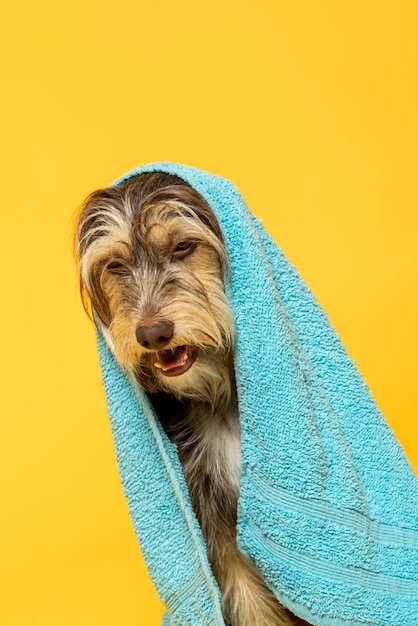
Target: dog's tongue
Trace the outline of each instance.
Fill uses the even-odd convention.
[[[182,366],[187,358],[188,349],[187,346],[180,346],[172,350],[164,350],[158,351],[158,359],[160,363],[163,367],[165,371],[170,370]]]

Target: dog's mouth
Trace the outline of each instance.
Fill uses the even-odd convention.
[[[178,376],[188,371],[196,359],[198,351],[196,347],[185,345],[171,349],[157,351],[157,359],[154,363],[154,367],[158,369],[164,376]]]

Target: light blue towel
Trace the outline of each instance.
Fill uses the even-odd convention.
[[[133,170],[114,183],[141,172],[162,171],[181,177],[205,197],[218,218],[224,237],[232,271],[225,285],[236,322],[236,369],[242,437],[242,471],[238,521],[239,548],[254,562],[279,600],[297,614],[316,626],[418,626],[418,481],[360,376],[319,305],[296,272],[247,207],[234,186],[227,180],[192,168],[171,163],[154,163]],[[98,334],[100,357],[119,470],[133,522],[147,567],[167,611],[162,623],[172,626],[196,626],[223,625],[219,592],[209,566],[200,529],[192,510],[175,447],[164,434],[145,393],[135,391]]]

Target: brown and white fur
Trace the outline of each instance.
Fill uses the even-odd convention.
[[[228,263],[218,222],[205,200],[181,179],[164,173],[151,173],[132,177],[118,185],[92,193],[82,206],[76,229],[76,250],[79,263],[82,295],[87,309],[91,306],[108,344],[119,363],[148,394],[169,437],[176,444],[194,510],[203,532],[212,569],[221,591],[225,622],[230,626],[280,626],[303,623],[280,605],[255,568],[238,550],[236,542],[236,524],[240,469],[240,432],[233,364],[234,329],[233,318],[224,289],[224,273],[228,271]]]

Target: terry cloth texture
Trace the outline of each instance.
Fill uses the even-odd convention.
[[[418,480],[331,325],[301,278],[246,206],[235,187],[225,179],[185,166],[164,162],[136,168],[113,184],[142,172],[161,171],[179,176],[204,196],[216,215],[224,236],[231,269],[225,285],[236,322],[235,363],[242,434],[242,470],[238,520],[239,549],[253,561],[279,600],[297,614],[316,626],[418,626]],[[169,626],[223,625],[219,592],[209,565],[201,532],[192,510],[176,451],[162,430],[145,393],[135,390],[112,356],[98,332],[100,358],[119,470],[133,523],[150,574],[167,611],[162,624]]]

